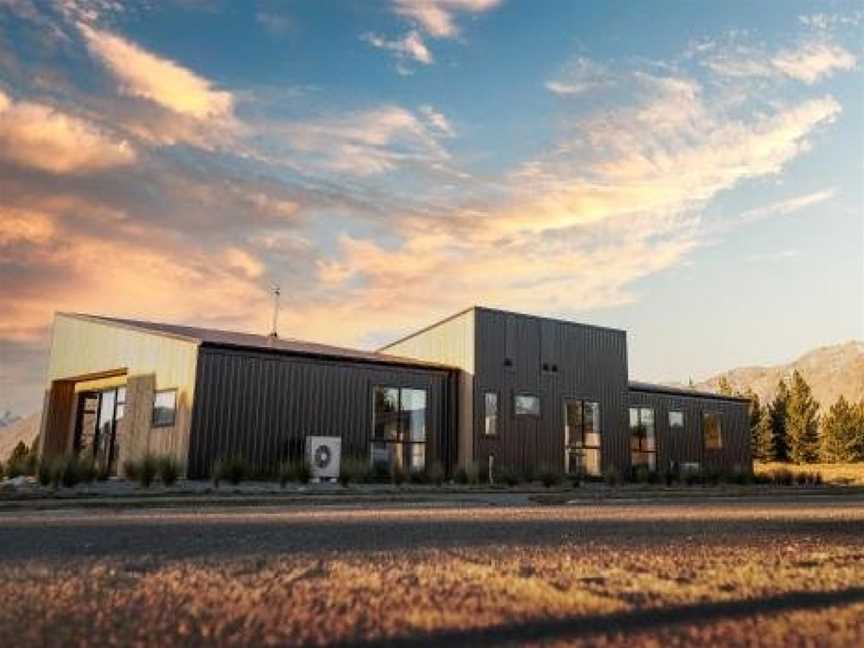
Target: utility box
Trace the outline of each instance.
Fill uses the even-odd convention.
[[[340,473],[341,457],[341,438],[330,436],[307,436],[306,441],[306,459],[311,470],[312,479],[318,481],[328,481],[338,479]]]

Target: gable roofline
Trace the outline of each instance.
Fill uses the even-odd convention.
[[[209,329],[187,326],[78,313],[59,312],[55,315],[165,337],[171,338],[210,348],[225,348],[283,355],[291,355],[359,363],[365,363],[451,371],[455,368],[442,363],[436,363],[393,355],[303,341],[290,338],[273,338],[269,336],[216,329]]]

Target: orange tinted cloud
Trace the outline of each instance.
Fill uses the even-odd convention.
[[[131,164],[136,160],[136,151],[126,140],[114,138],[90,122],[43,104],[25,101],[15,102],[0,91],[0,157],[17,164],[59,174],[87,172]]]
[[[211,82],[173,61],[156,56],[133,43],[115,34],[95,29],[80,23],[79,28],[84,36],[90,52],[104,64],[120,83],[121,91],[126,94],[147,99],[175,112],[201,120],[228,121],[233,117],[233,97],[230,92],[215,90]]]

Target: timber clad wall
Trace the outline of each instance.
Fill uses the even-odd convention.
[[[653,408],[655,413],[655,430],[657,442],[657,469],[662,470],[669,468],[672,461],[679,463],[698,463],[704,468],[725,471],[748,469],[752,466],[750,442],[748,404],[744,402],[717,398],[681,396],[634,390],[629,391],[629,405]],[[703,439],[703,416],[704,412],[715,412],[721,415],[722,449],[716,450],[705,449]],[[670,410],[682,411],[684,415],[684,431],[670,431],[668,414]]]
[[[627,371],[626,333],[621,331],[477,307],[477,344],[475,405],[476,457],[485,466],[490,454],[494,454],[496,464],[522,469],[544,465],[557,470],[564,465],[564,401],[566,397],[599,401],[602,436],[601,456],[604,466],[629,466],[629,447],[624,418]],[[484,395],[489,390],[499,394],[499,430],[497,438],[484,437]],[[540,396],[541,413],[538,417],[514,415],[514,398],[515,394],[532,394]]]
[[[442,363],[459,369],[458,386],[458,398],[457,463],[462,466],[474,459],[474,405],[473,401],[475,389],[475,342],[476,336],[475,309],[473,308],[448,318],[385,347],[381,351],[409,358]]]
[[[199,355],[195,406],[192,424],[188,471],[190,478],[207,475],[215,460],[240,454],[261,469],[275,469],[279,462],[302,453],[305,437],[310,435],[341,436],[343,457],[358,456],[368,460],[372,427],[373,385],[427,389],[427,465],[440,460],[445,466],[452,465],[455,450],[452,442],[454,423],[449,414],[455,411],[452,388],[455,372],[329,359],[318,359],[299,356],[202,346]]]
[[[85,387],[102,387],[126,383],[128,388],[125,419],[120,423],[120,452],[118,466],[128,457],[139,457],[144,453],[170,454],[185,464],[188,452],[189,425],[194,391],[198,345],[196,341],[139,330],[85,316],[59,314],[55,317],[48,379],[52,394],[49,398],[49,407],[43,416],[44,452],[49,454],[71,450],[75,411],[75,394]],[[177,388],[177,410],[174,426],[152,428],[153,390]],[[114,374],[109,378],[98,378],[105,374]]]

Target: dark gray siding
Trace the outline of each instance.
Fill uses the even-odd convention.
[[[629,467],[628,437],[624,419],[628,377],[626,334],[622,331],[477,307],[476,323],[475,428],[475,458],[484,467],[490,454],[494,454],[496,463],[523,470],[543,465],[562,471],[564,463],[564,398],[593,399],[601,404],[602,466]],[[487,390],[499,393],[499,430],[497,438],[484,437],[484,394]],[[541,416],[514,416],[513,400],[518,393],[537,394],[541,399]]]
[[[240,455],[260,469],[273,470],[284,459],[301,451],[305,437],[311,435],[341,436],[343,445],[343,457],[356,455],[368,457],[372,423],[372,386],[377,385],[412,387],[427,389],[427,465],[436,460],[450,468],[454,459],[455,373],[444,370],[398,366],[201,346],[199,355],[189,455],[189,477],[207,476],[213,462],[219,458]]]
[[[752,470],[748,406],[746,402],[703,397],[673,395],[631,390],[628,399],[631,406],[654,407],[657,442],[657,470],[664,470],[670,467],[670,462],[698,462],[703,468],[727,471],[738,469]],[[703,440],[703,416],[704,412],[715,412],[721,414],[721,431],[723,447],[719,450],[705,450]],[[684,430],[673,434],[670,430],[668,413],[671,409],[684,412]]]

